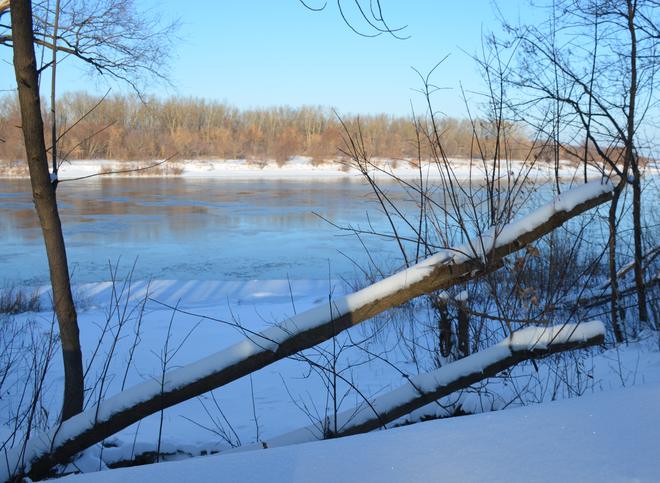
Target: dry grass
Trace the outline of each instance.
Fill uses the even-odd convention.
[[[11,285],[0,288],[0,314],[15,314],[27,312],[37,312],[41,310],[41,306],[40,293],[38,289],[33,290],[29,290]]]

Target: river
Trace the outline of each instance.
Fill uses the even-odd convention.
[[[385,220],[379,213],[367,185],[352,179],[325,181],[240,180],[149,178],[107,178],[62,184],[58,189],[58,201],[74,284],[110,279],[109,264],[120,262],[120,273],[126,273],[137,258],[135,278],[196,280],[305,279],[326,279],[330,277],[355,277],[356,266],[343,253],[358,261],[365,261],[365,251],[358,239],[339,230],[321,217],[341,225],[371,222],[376,229],[386,229]],[[33,207],[28,180],[0,180],[0,281],[30,285],[46,284],[48,278],[46,257],[38,221]],[[364,239],[377,259],[398,259],[396,246],[389,240]]]
[[[361,239],[330,224],[324,218],[342,226],[359,226],[369,231],[390,232],[390,227],[368,185],[360,179],[344,178],[329,180],[237,180],[166,178],[98,178],[59,185],[58,197],[73,282],[80,283],[110,280],[110,266],[119,263],[119,274],[125,275],[136,260],[134,279],[210,280],[332,279],[359,277],[360,270],[354,265],[367,266],[370,259],[387,270],[397,269],[403,263],[397,244],[390,239],[364,235]],[[0,284],[41,285],[48,282],[47,263],[38,221],[33,208],[28,180],[0,180]],[[400,204],[410,197],[396,183],[385,183],[387,195]],[[413,203],[403,203],[410,210],[416,210]],[[399,229],[406,231],[405,224],[398,221]],[[658,199],[656,189],[651,198]]]

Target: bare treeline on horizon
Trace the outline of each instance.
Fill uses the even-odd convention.
[[[274,160],[283,165],[292,156],[308,156],[316,163],[343,158],[345,128],[361,135],[369,155],[375,158],[410,160],[429,159],[433,139],[425,135],[427,119],[383,114],[338,116],[332,109],[314,106],[292,107],[275,107],[241,110],[226,103],[195,98],[141,99],[130,95],[113,95],[104,99],[80,92],[63,94],[55,105],[61,136],[57,150],[68,160],[97,159],[120,160],[137,160],[160,159],[175,155],[181,159],[227,159]],[[468,158],[488,158],[493,156],[498,135],[495,124],[482,119],[473,120],[445,117],[437,119],[442,149],[447,157]],[[0,98],[0,146],[0,160],[11,162],[24,159],[25,154],[20,127],[20,115],[16,96],[6,95]],[[528,159],[532,157],[550,162],[550,146],[542,140],[529,138],[519,126],[509,122],[504,129],[500,126],[500,156],[510,159]],[[45,126],[49,125],[50,108],[42,101]],[[563,159],[571,159],[571,150],[562,150]]]

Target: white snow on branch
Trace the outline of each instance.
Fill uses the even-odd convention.
[[[538,208],[519,219],[505,225],[492,228],[455,251],[454,261],[458,263],[471,258],[484,258],[488,253],[496,248],[513,242],[525,233],[532,231],[550,219],[550,217],[559,212],[568,212],[580,204],[613,190],[613,185],[608,181],[598,181],[589,182],[571,190],[567,191],[556,197],[553,201]]]
[[[518,352],[525,352],[548,349],[552,345],[583,342],[605,334],[605,327],[599,320],[575,324],[566,324],[548,327],[529,327],[515,332],[498,344],[430,372],[409,377],[407,383],[360,406],[337,414],[337,427],[340,433],[376,418],[375,412],[379,415],[383,415],[411,401],[419,399],[422,394],[430,394],[457,381],[466,376],[483,372],[486,368],[506,359]],[[267,441],[230,450],[225,453],[239,452],[264,448],[270,448],[319,440],[323,437],[318,427],[312,425],[290,432]],[[330,417],[330,427],[334,427],[334,418]]]

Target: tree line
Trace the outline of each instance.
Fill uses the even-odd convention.
[[[166,158],[176,153],[183,159],[209,158],[271,160],[284,163],[293,156],[307,156],[317,163],[342,157],[345,129],[360,131],[371,155],[378,158],[405,159],[430,158],[430,147],[422,145],[422,153],[416,138],[415,120],[411,117],[382,114],[340,116],[331,109],[318,106],[289,107],[285,106],[242,110],[223,102],[194,98],[142,99],[135,95],[114,95],[101,98],[81,91],[62,95],[56,102],[56,123],[59,128],[58,152],[69,160],[84,159],[140,160]],[[481,156],[476,150],[494,151],[496,135],[494,124],[486,120],[474,120],[446,117],[438,120],[443,148],[448,156],[457,157]],[[25,151],[20,126],[20,110],[15,96],[6,95],[0,99],[0,136],[5,142],[0,144],[0,159],[11,161],[24,159]],[[509,139],[509,150],[513,160],[528,153],[531,142],[522,128],[515,128]],[[50,126],[51,108],[42,100],[44,124]],[[476,146],[474,140],[480,138],[480,145]]]

